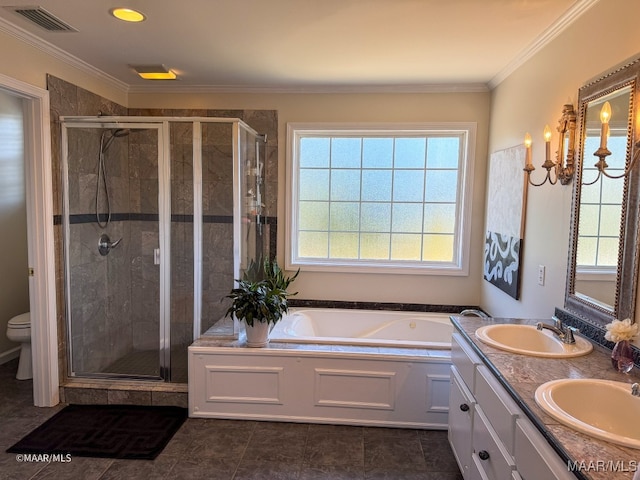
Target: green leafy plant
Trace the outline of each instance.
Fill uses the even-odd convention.
[[[286,276],[275,260],[266,259],[262,262],[256,262],[252,261],[241,279],[237,280],[237,287],[231,290],[230,294],[225,297],[230,298],[232,302],[224,317],[233,315],[240,320],[245,321],[247,325],[253,326],[255,321],[270,323],[274,324],[280,320],[284,314],[288,312],[288,297],[297,294],[287,292],[287,288],[297,276],[299,269],[293,277]]]

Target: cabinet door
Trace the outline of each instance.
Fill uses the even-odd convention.
[[[519,472],[523,480],[575,480],[574,474],[570,472],[567,466],[554,451],[546,440],[528,419],[524,418],[518,418],[516,422],[515,439],[515,458]]]
[[[475,407],[473,419],[473,438],[472,442],[473,452],[473,460],[480,469],[484,471],[484,476],[491,480],[502,480],[510,478],[515,466],[513,459],[500,440],[484,414],[480,405]]]
[[[449,410],[449,430],[448,432],[450,444],[464,478],[469,480],[469,471],[471,459],[472,437],[472,421],[475,402],[458,373],[455,367],[451,366],[451,373],[450,399]]]

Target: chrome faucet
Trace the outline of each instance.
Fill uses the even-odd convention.
[[[478,309],[466,309],[461,311],[459,315],[464,316],[476,316],[486,320],[490,318],[489,315]]]
[[[640,396],[640,384],[636,383],[635,383],[631,385],[631,395],[634,396]]]
[[[554,325],[550,325],[539,321],[536,325],[537,330],[547,329],[553,332],[563,343],[568,344],[575,344],[574,332],[578,332],[578,330],[573,327],[564,325],[561,320],[554,316],[552,318]]]

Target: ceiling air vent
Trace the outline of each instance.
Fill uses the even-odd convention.
[[[22,6],[18,7],[6,7],[9,9],[29,20],[45,30],[55,32],[75,32],[77,30],[61,20],[40,6]]]

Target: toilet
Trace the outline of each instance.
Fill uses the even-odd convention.
[[[19,362],[16,379],[21,380],[25,380],[32,379],[31,333],[30,312],[16,316],[9,320],[6,334],[8,339],[21,344]]]

